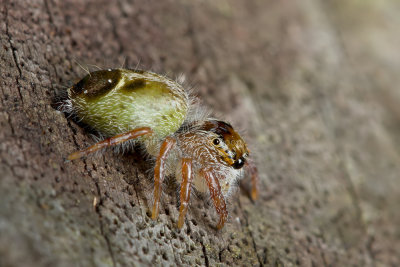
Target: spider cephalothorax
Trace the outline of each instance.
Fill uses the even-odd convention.
[[[217,149],[222,160],[230,166],[236,169],[242,168],[249,153],[247,149],[246,144],[237,132],[233,129],[231,125],[227,123],[222,121],[213,120],[209,120],[204,122],[202,129],[214,133],[215,135],[211,142]]]
[[[253,199],[257,199],[257,174],[255,166],[248,162],[249,152],[245,142],[230,124],[219,120],[207,118],[197,106],[192,104],[191,98],[187,92],[176,82],[163,76],[151,72],[122,69],[109,69],[90,73],[79,82],[68,90],[69,99],[65,101],[64,107],[76,115],[79,119],[104,135],[109,137],[84,150],[73,153],[67,158],[71,160],[80,158],[105,147],[116,145],[135,139],[146,147],[147,152],[157,158],[154,170],[154,184],[152,218],[156,219],[158,215],[161,192],[161,185],[166,175],[174,174],[181,185],[180,192],[181,203],[178,227],[182,228],[187,210],[192,185],[198,190],[204,192],[208,190],[220,217],[217,227],[222,229],[227,217],[225,199],[232,191],[238,179],[242,177],[243,171],[243,166],[249,166],[249,170],[252,177],[252,190],[251,195]]]

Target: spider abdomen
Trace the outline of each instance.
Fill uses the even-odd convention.
[[[184,121],[188,111],[188,96],[184,89],[176,82],[165,77],[151,72],[138,71],[123,69],[111,69],[92,72],[68,90],[69,97],[75,113],[84,123],[88,125],[107,136],[113,136],[136,128],[145,127],[150,127],[153,131],[157,139],[161,139],[177,131]]]

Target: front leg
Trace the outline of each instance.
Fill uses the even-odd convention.
[[[228,213],[226,207],[225,200],[222,193],[220,185],[217,178],[216,177],[212,171],[208,170],[202,170],[201,172],[205,179],[207,183],[210,193],[212,199],[217,212],[220,216],[219,221],[217,225],[217,229],[222,229],[227,218]]]
[[[162,144],[157,158],[155,167],[154,172],[154,192],[153,194],[154,202],[152,210],[152,219],[155,220],[158,216],[159,208],[159,204],[161,193],[161,186],[165,176],[165,163],[169,153],[176,143],[176,140],[170,137],[167,137]]]
[[[251,197],[253,201],[257,199],[258,199],[259,191],[258,187],[259,183],[258,169],[254,163],[255,162],[250,161],[246,161],[246,166],[251,176],[252,189],[251,192]]]

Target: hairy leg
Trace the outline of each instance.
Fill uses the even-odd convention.
[[[141,136],[152,134],[154,132],[148,127],[144,127],[142,128],[138,128],[125,133],[120,134],[106,139],[95,144],[83,150],[74,152],[68,156],[68,160],[72,160],[81,158],[97,151],[101,149],[119,144],[129,140],[137,138]]]
[[[204,170],[203,169],[202,174],[206,180],[210,193],[212,199],[217,212],[220,216],[219,221],[217,227],[219,229],[223,228],[225,222],[227,218],[228,213],[226,207],[225,200],[222,193],[220,185],[217,178],[215,176],[213,172],[209,170]]]
[[[161,186],[164,179],[164,174],[165,162],[170,151],[174,146],[176,144],[176,140],[170,137],[167,137],[162,144],[160,150],[159,154],[157,158],[155,167],[154,172],[154,190],[153,194],[154,202],[152,210],[152,218],[153,220],[157,218],[158,216],[159,208],[159,204],[161,193]]]
[[[181,163],[182,171],[182,181],[180,191],[180,208],[179,213],[178,228],[182,228],[187,210],[190,197],[192,178],[193,180],[192,167],[192,159],[186,158],[182,158]]]
[[[258,171],[256,165],[251,161],[246,161],[246,166],[251,176],[251,181],[252,185],[251,196],[252,200],[254,200],[258,199],[259,192],[258,188],[259,180]]]

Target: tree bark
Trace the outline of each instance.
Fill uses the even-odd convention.
[[[329,0],[281,1],[210,1],[148,1],[120,0],[116,1],[0,0],[0,76],[0,159],[0,266],[298,266],[400,266],[400,246],[399,179],[400,167],[399,48],[400,5],[394,2]],[[249,178],[243,179],[242,188],[228,201],[229,220],[221,232],[214,229],[218,218],[211,202],[205,196],[193,197],[183,229],[177,230],[178,209],[177,186],[172,178],[166,183],[158,221],[150,220],[152,181],[148,174],[153,165],[136,151],[122,155],[108,151],[87,159],[65,163],[65,157],[70,153],[94,143],[89,133],[56,109],[55,99],[84,75],[86,67],[94,68],[111,68],[123,66],[152,70],[173,77],[183,72],[187,79],[186,87],[194,87],[197,96],[220,117],[229,121],[237,128],[243,129],[260,171],[260,199],[253,204],[248,195]]]

